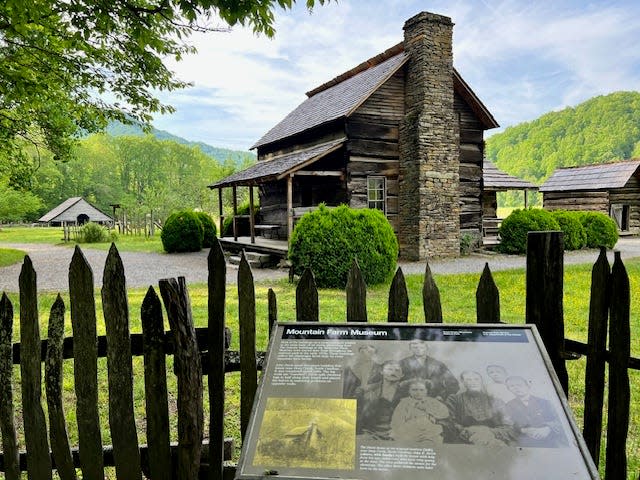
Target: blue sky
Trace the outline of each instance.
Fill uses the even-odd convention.
[[[536,118],[546,112],[574,105],[594,96],[621,90],[640,90],[640,2],[636,0],[604,1],[467,0],[449,1],[376,0],[342,0],[317,7],[310,14],[302,2],[291,11],[277,10],[276,15],[276,34],[274,39],[254,35],[248,28],[235,27],[228,33],[195,34],[190,41],[199,52],[169,66],[181,79],[192,82],[194,87],[177,92],[161,93],[159,98],[177,108],[176,114],[156,118],[154,126],[188,139],[226,148],[246,149],[306,98],[306,92],[402,40],[404,21],[420,11],[430,11],[451,17],[454,23],[454,65],[491,112],[503,128]]]

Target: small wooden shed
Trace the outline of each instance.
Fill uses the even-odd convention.
[[[636,234],[640,233],[640,174],[638,170],[640,166],[640,159],[632,159],[627,161],[578,167],[573,167],[557,169],[539,189],[543,194],[543,207],[550,210],[561,209],[599,211],[609,215],[616,221],[620,233]]]

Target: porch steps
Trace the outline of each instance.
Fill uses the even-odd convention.
[[[268,254],[253,252],[245,252],[246,258],[249,264],[252,268],[266,268],[274,266],[278,263],[278,259],[276,256]],[[228,258],[228,262],[233,265],[239,265],[241,260],[241,255],[230,255]]]

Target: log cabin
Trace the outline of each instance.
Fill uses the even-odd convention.
[[[499,126],[493,116],[453,66],[452,41],[453,24],[450,18],[423,11],[405,22],[403,41],[307,93],[308,98],[254,144],[258,159],[256,164],[209,186],[218,190],[222,214],[222,188],[232,187],[234,191],[234,226],[236,212],[235,192],[237,187],[249,187],[250,201],[254,198],[254,187],[258,190],[260,209],[257,219],[249,209],[249,224],[252,243],[256,231],[268,233],[274,237],[288,239],[297,218],[321,203],[331,206],[345,204],[355,208],[376,208],[383,211],[398,236],[401,258],[410,260],[459,255],[461,235],[470,234],[480,240],[482,230],[484,131]]]
[[[578,167],[561,168],[556,170],[539,189],[543,194],[543,208],[550,210],[560,209],[569,210],[599,211],[612,217],[615,221],[621,234],[640,234],[640,158],[626,161]]]

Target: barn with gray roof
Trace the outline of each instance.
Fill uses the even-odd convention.
[[[96,223],[110,223],[114,220],[109,216],[105,214],[81,197],[73,197],[66,200],[41,217],[38,222],[47,223],[53,225],[81,225],[90,221]]]
[[[447,17],[424,12],[408,20],[404,27],[404,41],[308,92],[308,98],[260,138],[252,147],[257,149],[258,161],[254,166],[213,183],[210,188],[218,190],[222,209],[222,189],[233,188],[248,187],[251,201],[257,188],[260,206],[259,214],[254,218],[252,207],[246,218],[240,218],[234,209],[235,226],[245,221],[253,243],[256,230],[284,240],[289,238],[295,222],[301,215],[322,203],[331,206],[346,204],[354,208],[370,207],[382,210],[398,236],[401,257],[408,259],[458,255],[461,235],[468,233],[480,238],[482,230],[482,193],[484,131],[499,126],[492,115],[453,66],[452,41],[453,22]],[[222,238],[223,243],[237,241],[240,232],[234,230],[234,240]]]
[[[599,211],[609,215],[615,220],[621,233],[640,234],[640,174],[638,170],[640,166],[640,158],[626,161],[578,167],[573,167],[557,169],[539,189],[543,194],[543,204],[545,209],[554,210],[558,209]]]

